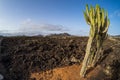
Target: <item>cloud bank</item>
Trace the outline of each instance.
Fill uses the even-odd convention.
[[[30,19],[25,20],[27,21],[23,21],[18,31],[20,32],[27,33],[37,33],[35,34],[40,33],[50,33],[54,32],[52,33],[57,32],[64,32],[68,30],[62,25],[57,25],[53,24],[43,23],[37,24],[39,23],[35,23]]]

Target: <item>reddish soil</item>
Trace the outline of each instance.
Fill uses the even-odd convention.
[[[79,74],[81,68],[81,64],[85,54],[85,50],[87,42],[88,37],[71,37],[73,36],[65,37],[51,37],[47,36],[49,37],[7,37],[3,38],[2,43],[1,41],[0,65],[2,65],[2,71],[0,68],[0,74],[4,75],[4,79],[7,80],[119,80],[120,78],[120,53],[119,55],[120,49],[120,43],[118,38],[117,41],[110,40],[106,40],[103,47],[104,51],[104,53],[103,58],[99,61],[98,66],[93,69],[89,69],[87,72],[87,74],[86,78],[81,78]]]
[[[37,80],[101,80],[105,78],[106,78],[106,76],[103,71],[101,67],[99,66],[98,65],[95,69],[88,73],[86,77],[84,78],[83,78],[79,75],[80,73],[81,65],[77,65],[73,64],[75,65],[63,67],[61,68],[57,68],[55,69],[42,72],[31,73],[31,78]]]
[[[79,74],[80,66],[78,65],[71,65],[73,66],[68,66],[59,68],[55,68],[55,69],[42,72],[38,73],[40,72],[36,73],[31,73],[31,78],[36,78],[36,80],[79,80],[80,79]]]

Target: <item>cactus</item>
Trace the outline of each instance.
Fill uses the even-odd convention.
[[[87,45],[86,52],[83,62],[81,70],[80,75],[84,77],[86,73],[87,68],[88,66],[92,66],[94,67],[100,58],[102,54],[102,45],[107,36],[107,32],[110,24],[110,20],[108,19],[108,15],[107,11],[106,11],[97,4],[95,8],[92,6],[91,5],[89,9],[88,5],[86,5],[86,11],[83,12],[84,14],[85,19],[88,25],[90,25],[90,32],[88,41]],[[93,44],[94,42],[96,46],[92,46]],[[96,50],[93,50],[94,47]]]

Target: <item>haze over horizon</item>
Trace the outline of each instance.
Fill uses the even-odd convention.
[[[103,8],[108,11],[110,21],[110,25],[109,29],[108,34],[113,35],[119,35],[120,33],[120,26],[119,28],[120,22],[120,0],[0,0],[0,33],[9,33],[18,34],[16,33],[28,34],[32,35],[33,34],[40,34],[59,33],[68,33],[74,35],[88,35],[89,31],[89,26],[85,21],[83,13],[83,9],[84,11],[85,9],[86,4],[96,6],[94,5],[98,4]]]

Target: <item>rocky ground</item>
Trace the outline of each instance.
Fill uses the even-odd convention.
[[[81,67],[81,63],[83,59],[85,54],[85,50],[88,38],[86,37],[77,37],[69,36],[65,37],[61,36],[59,37],[55,36],[55,37],[50,36],[44,37],[40,36],[42,37],[5,37],[0,39],[1,40],[0,43],[0,75],[2,75],[4,76],[4,80],[120,80],[120,39],[114,39],[116,40],[111,39],[107,39],[104,44],[104,53],[103,57],[96,68],[89,70],[87,75],[86,78],[80,78],[79,73]]]

